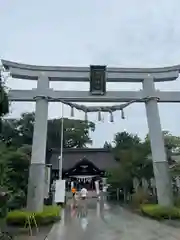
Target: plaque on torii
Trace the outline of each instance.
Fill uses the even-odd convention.
[[[104,95],[106,92],[106,66],[95,65],[91,65],[90,68],[90,93],[93,95]]]

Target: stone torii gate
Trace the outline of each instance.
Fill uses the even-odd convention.
[[[132,101],[141,102],[145,102],[147,119],[151,146],[153,163],[159,205],[168,206],[173,204],[171,185],[168,169],[160,120],[158,109],[158,102],[168,102],[175,103],[180,102],[180,91],[162,91],[156,90],[154,82],[172,81],[178,78],[180,69],[180,65],[176,66],[160,68],[108,68],[105,70],[107,82],[142,82],[143,86],[143,90],[135,91],[108,91],[102,95],[94,95],[87,91],[57,91],[49,88],[49,81],[90,82],[90,67],[69,67],[41,66],[21,64],[19,63],[2,60],[2,64],[5,70],[9,71],[10,75],[14,78],[33,80],[37,81],[37,88],[30,90],[9,90],[9,101],[27,102],[36,101],[35,119],[31,163],[29,176],[28,193],[28,197],[27,204],[28,208],[34,211],[39,211],[43,209],[44,193],[45,164],[46,142],[47,130],[48,108],[48,102],[60,102],[64,101],[71,102],[128,102]]]

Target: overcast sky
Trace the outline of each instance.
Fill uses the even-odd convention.
[[[88,66],[91,64],[105,64],[109,66],[130,67],[153,67],[166,66],[180,63],[180,13],[179,15],[180,4],[180,0],[128,0],[124,1],[120,0],[65,0],[67,1],[57,0],[46,1],[40,0],[18,0],[14,1],[10,0],[0,0],[0,21],[1,25],[0,42],[0,58],[29,64],[50,65],[63,65]],[[116,132],[126,130],[133,133],[137,133],[143,138],[148,131],[146,118],[144,104],[133,104],[125,110],[126,120],[121,120],[119,112],[115,113],[115,123],[109,123],[108,115],[104,115],[104,123],[98,123],[96,114],[91,114],[89,119],[96,122],[96,131],[92,134],[93,142],[93,146],[98,147],[102,146],[105,140],[111,141]],[[162,128],[171,131],[173,134],[180,135],[180,127],[179,123],[180,115],[180,104],[159,104],[159,109],[161,118]],[[36,106],[32,103],[12,103],[10,116],[19,117],[22,112],[27,111],[33,111]],[[17,89],[30,89],[36,87],[36,83],[32,81],[9,79],[7,83],[10,88]],[[89,90],[88,84],[80,85],[77,83],[52,83],[51,87],[59,89]],[[108,84],[108,90],[139,90],[142,84],[135,84]],[[155,84],[158,89],[174,91],[180,89],[180,79],[176,81],[168,83]],[[49,118],[61,116],[61,103],[49,104]],[[76,118],[83,118],[83,114],[76,110]],[[64,109],[66,117],[70,116],[68,107]]]

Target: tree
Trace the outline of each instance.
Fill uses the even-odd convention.
[[[30,157],[21,151],[21,149],[15,150],[15,149],[11,147],[6,148],[8,147],[6,145],[1,143],[0,148],[0,181],[1,187],[8,189],[11,193],[10,195],[9,204],[8,204],[11,209],[24,207],[26,203],[27,184],[28,182],[28,173],[30,161]]]
[[[1,141],[8,142],[6,141],[11,141],[12,145],[18,147],[22,146],[24,144],[30,145],[32,144],[33,132],[34,127],[35,115],[34,113],[22,113],[20,119],[3,119],[2,124],[2,128]]]
[[[4,84],[2,81],[2,76],[0,71],[0,132],[1,134],[2,117],[9,112],[9,104],[7,92],[6,92]]]
[[[8,173],[13,169],[8,168],[8,165],[6,159],[6,155],[8,154],[9,150],[4,143],[0,143],[0,186],[3,187],[1,186],[5,187],[9,186],[9,184]]]
[[[33,134],[35,119],[35,113],[33,112],[31,113],[24,113],[20,116],[22,117],[17,121],[17,128],[19,135],[20,143],[23,144],[31,145],[32,144]]]
[[[87,144],[92,144],[92,140],[89,135],[89,132],[95,130],[95,124],[91,122],[84,121],[78,120],[74,120],[66,118],[64,120],[64,142],[63,144],[65,148],[81,148],[86,147]],[[61,119],[53,119],[48,121],[48,132],[47,137],[48,135],[47,142],[48,148],[60,148],[61,130]]]
[[[35,120],[35,113],[23,113],[19,119],[6,119],[2,121],[2,132],[0,140],[6,142],[11,140],[12,145],[17,147],[21,147],[23,145],[32,145],[33,133],[34,124]],[[64,147],[67,148],[76,148],[74,147],[80,148],[92,143],[92,140],[89,135],[89,132],[95,130],[95,124],[91,122],[76,120],[65,118],[64,121]],[[47,148],[60,148],[61,130],[61,119],[52,119],[48,120],[47,143]]]
[[[132,187],[132,182],[130,170],[129,172],[128,169],[119,165],[119,167],[114,169],[111,169],[108,173],[107,177],[108,183],[113,187],[111,188],[117,189],[115,188],[128,189],[130,192],[130,188]]]
[[[8,168],[12,170],[8,175],[9,180],[12,184],[11,185],[12,190],[17,190],[18,188],[24,190],[26,190],[28,177],[28,172],[30,161],[29,156],[19,151],[15,151],[17,152],[11,152],[9,155],[8,153],[5,160],[7,161]]]
[[[9,111],[9,105],[7,92],[6,92],[4,84],[2,81],[1,71],[0,73],[0,117],[1,117],[8,113]]]
[[[121,132],[119,132],[115,134],[114,140],[115,148],[125,149],[129,149],[131,147],[139,145],[141,141],[141,139],[136,135],[131,134],[125,131]]]
[[[179,136],[175,136],[173,135],[168,131],[164,130],[163,132],[164,140],[165,147],[169,150],[173,152],[180,152],[180,138]],[[145,138],[145,142],[150,145],[150,141],[149,134],[147,134]]]
[[[109,175],[109,179],[108,179],[110,184],[116,186],[117,184],[126,191],[130,191],[130,187],[132,187],[132,184],[133,178],[138,178],[140,181],[142,178],[146,178],[148,180],[153,176],[153,172],[152,161],[148,160],[147,156],[148,154],[147,148],[145,144],[141,142],[140,138],[136,135],[130,134],[126,132],[121,132],[123,133],[116,133],[114,141],[115,145],[114,152],[116,158],[119,162],[119,168],[111,170]]]
[[[10,143],[14,146],[18,146],[21,145],[21,141],[18,129],[18,125],[17,120],[13,119],[2,119],[2,126],[1,130],[0,141],[6,143],[8,146],[8,143]]]
[[[141,142],[141,139],[136,135],[131,134],[125,131],[123,132],[119,132],[115,134],[114,141],[113,141],[115,145],[114,149],[114,153],[116,160],[120,160],[121,150],[127,150],[137,148],[137,146],[139,146]]]
[[[0,165],[4,167],[0,169],[2,170],[6,169],[5,170],[3,174],[4,179],[1,178],[1,181],[7,185],[11,190],[15,190],[19,188],[23,188],[22,189],[26,188],[27,182],[28,170],[30,162],[30,157],[26,154],[20,149],[16,150],[12,147],[13,148],[8,148],[4,145],[1,144],[0,151]],[[1,176],[2,178],[2,173]]]
[[[103,148],[108,149],[112,149],[112,146],[110,142],[109,144],[106,140],[103,147]]]
[[[32,147],[33,146],[25,144],[23,145],[19,148],[18,147],[18,151],[19,151],[27,155],[28,157],[29,155],[29,159],[31,157]]]
[[[179,176],[178,177],[180,176],[180,164],[179,163],[177,164],[173,164],[175,165],[171,166],[170,171],[173,177]]]

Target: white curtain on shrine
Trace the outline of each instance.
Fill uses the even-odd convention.
[[[82,176],[84,175],[81,175],[77,176],[70,176],[72,177],[77,179],[77,180],[82,182],[83,181],[84,182],[91,181],[93,177],[96,177],[94,175]]]

